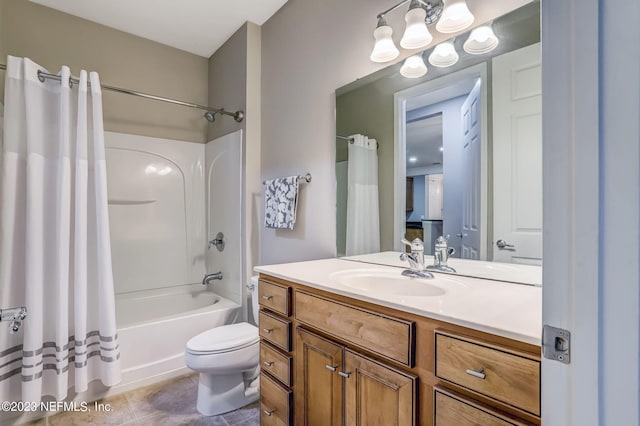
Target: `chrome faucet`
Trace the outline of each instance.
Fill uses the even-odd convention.
[[[445,236],[439,236],[436,240],[434,246],[434,265],[429,265],[426,269],[439,271],[446,272],[454,273],[457,271],[455,269],[447,265],[448,258],[455,253],[455,249],[451,247],[448,247],[448,243],[449,235]]]
[[[417,238],[410,242],[406,239],[402,239],[401,242],[411,248],[411,253],[402,253],[400,256],[400,260],[407,261],[409,262],[410,268],[403,271],[401,275],[406,276],[420,278],[435,278],[431,273],[425,271],[424,258],[424,246],[423,241]]]
[[[208,285],[211,281],[216,280],[222,280],[223,278],[223,274],[222,272],[218,272],[216,273],[208,274],[204,276],[202,283],[204,285]]]
[[[11,321],[9,327],[9,331],[11,335],[19,331],[19,329],[22,323],[26,318],[27,314],[27,310],[26,307],[18,307],[14,308],[4,309],[0,310],[0,321]]]

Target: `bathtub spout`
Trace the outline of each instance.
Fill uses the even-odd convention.
[[[207,285],[208,284],[213,280],[222,280],[223,276],[223,274],[222,272],[218,272],[216,273],[208,274],[204,276],[202,283],[203,285]]]

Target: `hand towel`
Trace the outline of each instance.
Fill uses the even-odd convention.
[[[288,176],[290,177],[279,178],[265,181],[265,227],[279,229],[288,229],[293,230],[296,218],[299,182],[298,184],[298,176]]]

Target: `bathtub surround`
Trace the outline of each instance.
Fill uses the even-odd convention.
[[[2,300],[10,306],[28,306],[28,313],[22,330],[12,335],[0,333],[0,342],[3,352],[2,394],[5,400],[39,401],[46,395],[62,401],[72,386],[76,392],[87,391],[89,382],[98,379],[108,387],[120,382],[120,356],[116,328],[113,280],[107,202],[107,182],[102,114],[102,101],[98,73],[81,71],[79,83],[73,87],[53,80],[39,81],[37,71],[43,67],[27,59],[9,57],[7,72],[5,137],[2,155],[2,193],[0,257]],[[63,82],[69,78],[70,69],[64,65],[60,72]]]

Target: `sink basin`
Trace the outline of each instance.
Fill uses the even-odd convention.
[[[357,269],[353,270],[335,272],[329,275],[330,280],[334,281],[346,287],[368,293],[401,296],[428,297],[434,297],[441,296],[447,293],[447,285],[453,280],[445,278],[436,278],[432,279],[408,277],[401,275],[401,270],[393,271],[378,269]]]

